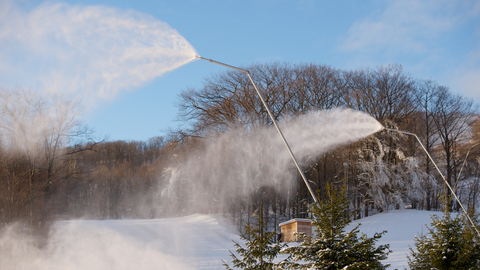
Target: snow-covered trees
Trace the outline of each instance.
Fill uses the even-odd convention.
[[[408,263],[410,268],[414,270],[447,269],[480,269],[480,245],[478,237],[471,225],[463,216],[459,215],[453,219],[448,212],[443,219],[433,214],[432,219],[431,227],[427,227],[430,232],[426,235],[421,235],[415,238],[415,250],[410,247],[410,256],[408,256]],[[477,225],[478,227],[478,222],[475,218]]]
[[[381,245],[376,248],[375,243],[386,231],[380,233],[376,233],[373,237],[368,237],[364,234],[359,236],[359,225],[349,232],[345,232],[345,228],[350,222],[348,211],[350,202],[344,195],[344,190],[340,191],[334,188],[327,187],[327,193],[329,198],[319,203],[319,205],[312,205],[308,208],[312,216],[312,224],[316,226],[316,235],[312,237],[307,237],[304,233],[297,236],[305,240],[297,246],[291,246],[282,250],[281,253],[289,254],[288,258],[279,263],[279,268],[294,269],[365,269],[385,269],[389,265],[383,265],[380,261],[386,259],[390,252],[389,245]]]
[[[425,196],[425,186],[435,186],[435,182],[433,178],[422,170],[419,158],[413,157],[407,157],[399,146],[399,141],[403,139],[402,134],[389,131],[385,131],[376,136],[372,136],[363,141],[362,145],[358,152],[359,159],[357,163],[359,171],[358,178],[359,184],[356,188],[364,198],[366,216],[371,203],[377,211],[385,211],[412,203],[414,203],[424,200]]]

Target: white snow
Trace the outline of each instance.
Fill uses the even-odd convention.
[[[403,210],[396,210],[378,214],[358,220],[352,221],[346,229],[348,232],[352,229],[359,223],[361,223],[359,230],[371,237],[377,232],[388,231],[377,243],[377,245],[384,244],[390,244],[390,248],[392,251],[384,262],[385,263],[390,263],[391,265],[390,269],[408,269],[407,256],[409,253],[409,247],[414,248],[414,237],[420,234],[427,234],[428,230],[425,225],[426,223],[430,228],[431,219],[431,215],[443,216],[443,212],[423,211],[407,209]]]
[[[10,254],[0,254],[0,269],[50,269],[91,270],[110,269],[115,270],[178,269],[224,269],[222,265],[222,259],[229,261],[229,250],[234,250],[232,240],[240,241],[239,236],[228,229],[228,225],[220,225],[216,218],[206,215],[195,214],[187,217],[163,219],[131,220],[82,220],[58,222],[46,250],[41,252],[26,241],[22,241],[19,235],[0,236],[0,250],[5,250],[6,245],[10,245],[15,248]]]
[[[11,254],[0,254],[3,269],[116,269],[223,269],[222,259],[231,265],[229,250],[235,251],[232,240],[241,243],[239,236],[224,220],[207,215],[198,214],[185,217],[164,219],[134,220],[82,220],[58,222],[45,251],[40,251],[20,240],[17,236],[0,236],[0,248],[12,244]],[[391,269],[407,267],[408,246],[414,246],[414,236],[422,232],[426,233],[425,224],[431,224],[430,215],[442,213],[413,210],[400,210],[376,215],[352,222],[347,229],[349,230],[360,221],[360,230],[370,236],[377,232],[389,230],[377,244],[389,243],[392,252],[386,262],[391,263]]]

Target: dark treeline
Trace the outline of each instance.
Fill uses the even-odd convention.
[[[57,96],[47,95],[39,95],[27,90],[19,88],[13,90],[1,89],[0,98],[1,129],[0,168],[0,223],[5,224],[20,221],[35,227],[48,225],[50,220],[76,218],[112,219],[119,218],[145,218],[154,216],[156,203],[154,195],[159,186],[158,179],[170,156],[168,143],[161,137],[152,138],[145,142],[129,141],[108,141],[92,139],[92,132],[81,125],[78,119],[82,109],[76,101]]]
[[[181,204],[174,204],[173,200],[186,198],[171,198],[167,201],[161,198],[160,193],[169,183],[168,170],[196,156],[201,156],[207,144],[203,138],[215,139],[219,134],[240,128],[247,131],[272,124],[251,83],[244,73],[227,71],[207,78],[201,88],[185,90],[179,97],[179,120],[188,123],[188,128],[171,132],[167,138],[157,137],[144,142],[92,140],[91,133],[77,122],[82,108],[74,101],[54,96],[39,96],[23,89],[1,90],[0,101],[1,128],[0,169],[0,222],[4,224],[19,221],[34,225],[45,224],[54,219],[85,217],[98,219],[117,218],[148,218],[188,213]],[[274,116],[277,120],[314,111],[342,108],[365,112],[379,121],[383,126],[417,134],[451,186],[455,188],[463,203],[470,208],[475,208],[479,195],[479,147],[470,148],[480,141],[480,124],[477,106],[469,99],[452,93],[449,88],[429,80],[418,80],[405,73],[399,65],[382,66],[374,69],[341,70],[328,66],[309,64],[292,65],[275,63],[246,67],[251,73]],[[352,210],[356,210],[356,217],[367,216],[376,212],[408,206],[418,209],[439,210],[442,206],[441,199],[447,192],[442,179],[413,136],[383,130],[361,141],[332,150],[302,162],[302,167],[313,188],[324,198],[326,185],[345,185]],[[282,218],[305,217],[306,205],[311,199],[302,179],[296,175],[287,188],[278,189],[272,186],[260,186],[252,194],[226,197],[223,206],[200,210],[206,212],[223,212],[241,220],[262,205],[264,210],[277,214]],[[201,185],[212,185],[205,176],[184,181],[207,181]],[[459,207],[449,199],[454,209]],[[464,165],[465,156],[470,149],[468,157]],[[223,190],[217,185],[215,190]]]

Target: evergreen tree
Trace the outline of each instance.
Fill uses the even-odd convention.
[[[386,259],[390,252],[389,245],[381,245],[375,248],[375,243],[386,231],[380,233],[376,233],[373,237],[367,237],[364,233],[359,237],[359,225],[349,232],[345,232],[345,228],[351,221],[348,213],[349,205],[349,201],[344,195],[344,190],[340,191],[327,186],[327,192],[329,199],[321,202],[317,205],[310,205],[309,208],[312,218],[312,224],[316,226],[316,235],[309,237],[302,233],[296,235],[304,241],[297,246],[292,246],[284,249],[280,252],[289,254],[289,257],[278,264],[279,268],[298,269],[320,269],[324,270],[331,269],[386,269],[389,265],[383,265],[380,261]]]
[[[410,256],[408,256],[408,264],[410,268],[415,270],[432,269],[480,269],[480,247],[478,241],[478,237],[466,219],[459,215],[453,219],[448,211],[443,219],[433,214],[432,219],[431,228],[427,227],[429,231],[429,235],[421,235],[415,238],[415,245],[416,251],[410,248]],[[477,218],[473,218],[474,222],[478,224]]]
[[[268,232],[267,227],[268,220],[262,217],[261,203],[260,205],[259,214],[255,214],[259,221],[255,224],[249,223],[245,224],[245,233],[240,232],[241,239],[245,241],[246,247],[242,247],[239,243],[233,241],[236,248],[236,252],[240,256],[238,257],[230,251],[232,259],[233,267],[244,269],[251,269],[266,270],[275,269],[273,261],[285,245],[285,244],[274,243],[276,235],[275,232]],[[222,261],[224,266],[228,269],[231,270],[228,264]]]

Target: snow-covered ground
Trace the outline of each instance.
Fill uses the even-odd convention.
[[[34,269],[107,270],[185,269],[223,269],[221,260],[229,259],[229,249],[233,250],[232,239],[240,242],[240,239],[228,225],[220,225],[216,218],[206,215],[195,214],[187,217],[163,219],[131,220],[81,220],[57,222],[55,231],[50,238],[46,251],[39,250],[17,234],[11,233],[0,236],[0,250],[7,251],[0,255],[0,269]]]
[[[0,238],[0,246],[5,247],[9,242],[12,247],[9,254],[0,255],[2,263],[1,269],[113,269],[117,270],[124,269],[223,269],[222,259],[230,264],[229,250],[234,250],[232,239],[240,243],[239,235],[221,219],[206,215],[195,214],[190,216],[178,218],[146,220],[66,221],[57,223],[57,228],[48,245],[47,252],[41,252],[25,243],[11,244],[19,239],[9,238],[5,235]],[[426,231],[424,224],[429,224],[432,212],[412,210],[402,210],[376,215],[353,222],[349,225],[350,230],[358,222],[362,223],[360,230],[370,236],[377,232],[388,230],[387,234],[383,237],[379,244],[389,243],[393,252],[389,257],[388,262],[392,264],[391,269],[407,267],[406,256],[409,246],[413,246],[415,234]]]
[[[388,231],[376,244],[390,244],[390,248],[392,251],[385,262],[391,264],[390,269],[403,269],[404,267],[408,269],[407,258],[407,254],[409,254],[409,246],[414,248],[414,237],[421,233],[425,234],[429,231],[425,226],[426,223],[429,227],[432,220],[431,219],[431,215],[437,214],[435,215],[443,216],[442,212],[436,212],[413,210],[398,210],[385,213],[377,214],[369,217],[354,221],[346,228],[348,232],[355,227],[358,223],[361,223],[359,230],[368,236],[372,236],[377,232]]]

